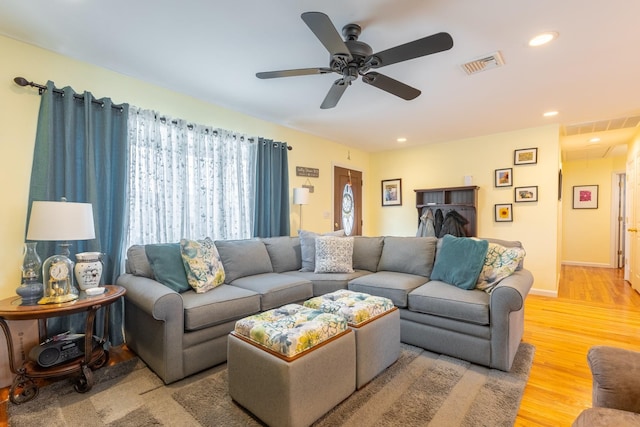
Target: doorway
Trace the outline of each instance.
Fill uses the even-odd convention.
[[[334,220],[334,231],[344,229],[347,236],[362,235],[362,172],[350,169],[334,166],[334,212],[333,216]]]

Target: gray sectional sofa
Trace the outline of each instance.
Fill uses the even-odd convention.
[[[349,289],[390,298],[400,310],[402,342],[505,371],[510,369],[523,333],[524,319],[524,301],[533,283],[533,275],[520,264],[517,271],[500,281],[490,293],[477,289],[467,290],[430,278],[442,239],[430,237],[353,237],[353,273],[315,273],[310,263],[308,245],[313,243],[313,236],[299,237],[282,237],[215,242],[226,274],[225,283],[206,293],[196,293],[192,290],[178,292],[157,281],[143,246],[133,246],[128,249],[126,271],[116,282],[127,289],[125,300],[125,337],[127,345],[167,384],[223,362],[227,356],[227,337],[238,319],[286,304],[298,302],[339,289]],[[520,243],[485,239],[506,246],[521,246]]]

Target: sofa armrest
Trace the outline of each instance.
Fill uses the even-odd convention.
[[[492,291],[490,297],[491,357],[491,367],[506,371],[510,370],[521,340],[524,329],[524,302],[533,284],[533,276],[529,270],[522,269],[502,280]]]
[[[124,297],[130,300],[138,306],[142,310],[150,315],[157,320],[168,320],[171,316],[179,313],[179,317],[183,320],[183,302],[181,296],[175,291],[150,278],[132,275],[127,273],[120,276],[117,280],[117,284],[126,288],[127,292]]]
[[[490,303],[492,312],[495,309],[502,309],[508,311],[517,311],[523,308],[525,300],[533,284],[533,277],[530,271],[523,269],[514,272],[513,274],[501,280],[491,293]]]
[[[640,352],[607,346],[593,346],[588,350],[587,360],[592,373],[593,380],[592,403],[593,407],[603,407],[640,413]]]
[[[120,276],[117,280],[117,284],[126,288],[125,301],[125,340],[128,346],[145,361],[150,368],[168,384],[184,377],[183,356],[184,312],[183,300],[180,294],[154,280],[144,277],[135,276],[127,273]]]

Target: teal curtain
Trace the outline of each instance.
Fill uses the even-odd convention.
[[[95,99],[91,93],[76,94],[71,88],[56,89],[53,82],[48,82],[46,91],[42,94],[37,127],[31,179],[28,211],[35,200],[58,201],[63,197],[72,202],[88,202],[92,204],[96,231],[96,239],[87,241],[72,241],[71,259],[75,260],[75,253],[90,251],[103,253],[103,268],[102,283],[114,284],[120,273],[120,260],[123,250],[126,216],[128,164],[127,131],[128,104],[114,105],[109,98]],[[82,333],[84,329],[83,315],[52,319],[48,327],[50,335],[66,331]],[[110,340],[114,346],[123,343],[122,325],[123,301],[110,305]],[[56,242],[38,242],[38,253],[43,260],[57,252]]]
[[[288,147],[286,143],[277,142],[259,137],[258,141],[256,167],[256,179],[254,189],[255,198],[254,205],[254,237],[286,236],[290,235],[289,196],[288,161]]]

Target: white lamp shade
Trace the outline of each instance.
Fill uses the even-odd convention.
[[[304,187],[299,187],[301,188],[294,188],[293,191],[293,204],[298,205],[304,205],[308,204],[309,198],[309,189]]]
[[[27,235],[27,240],[45,241],[61,241],[84,240],[95,239],[95,233],[92,206],[90,203],[79,203],[59,201],[33,201]]]

